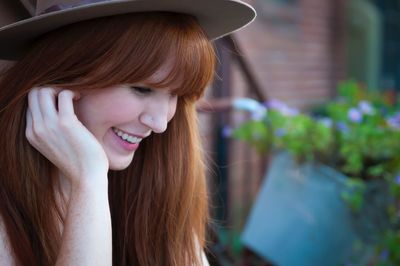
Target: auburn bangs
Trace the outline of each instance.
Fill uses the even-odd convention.
[[[138,17],[134,18],[141,21],[140,25],[133,23],[134,27],[127,33],[132,40],[130,49],[119,49],[120,51],[125,50],[131,51],[127,65],[126,82],[133,83],[147,79],[164,64],[170,64],[169,73],[164,79],[150,85],[159,88],[167,88],[171,89],[173,93],[179,96],[184,96],[188,98],[198,99],[203,94],[204,90],[213,77],[215,65],[215,55],[214,48],[201,28],[194,17],[187,15],[168,13],[155,13],[150,16],[146,15],[144,21]],[[119,66],[123,62],[117,62]]]

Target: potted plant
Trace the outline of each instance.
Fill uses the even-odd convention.
[[[337,265],[341,263],[351,262],[360,265],[371,263],[375,265],[400,265],[400,105],[393,95],[387,95],[380,92],[371,92],[363,90],[356,82],[348,81],[341,84],[338,89],[338,97],[308,113],[302,113],[278,101],[262,103],[249,99],[239,99],[234,101],[234,106],[238,109],[250,111],[250,118],[236,127],[233,132],[233,137],[245,141],[262,153],[270,153],[275,154],[257,200],[256,201],[243,234],[243,242],[261,255],[280,266],[289,265]],[[306,229],[300,233],[302,224]]]

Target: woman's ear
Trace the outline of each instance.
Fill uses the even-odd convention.
[[[72,91],[74,92],[74,96],[73,99],[75,100],[79,100],[83,95],[81,94],[84,94],[78,91]]]

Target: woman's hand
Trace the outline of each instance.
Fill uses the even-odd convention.
[[[26,136],[30,144],[52,162],[69,181],[71,186],[68,205],[63,230],[61,246],[57,258],[56,265],[111,265],[112,250],[111,227],[111,221],[108,198],[108,186],[107,182],[108,160],[104,150],[98,141],[78,119],[74,112],[74,106],[73,101],[80,96],[69,90],[63,90],[47,87],[32,89],[28,96],[28,102]]]
[[[78,93],[68,90],[62,90],[49,87],[33,88],[28,97],[27,123],[26,132],[26,136],[30,144],[34,147],[53,163],[70,182],[72,187],[88,181],[92,178],[97,178],[96,182],[100,182],[99,177],[106,179],[108,168],[108,160],[103,148],[94,136],[89,131],[78,119],[74,112],[74,108],[73,101],[79,97]]]

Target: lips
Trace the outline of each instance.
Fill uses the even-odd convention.
[[[142,139],[138,137],[131,134],[129,134],[121,130],[112,128],[110,131],[113,137],[113,145],[116,145],[114,149],[123,155],[128,155],[135,151],[139,146]],[[134,137],[133,139],[131,138]]]

